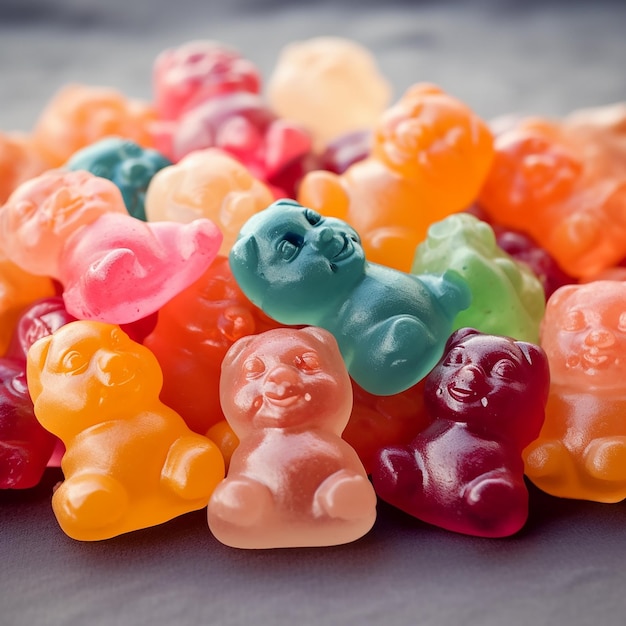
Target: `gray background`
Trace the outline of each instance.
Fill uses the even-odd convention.
[[[85,544],[69,540],[59,529],[49,507],[51,487],[61,474],[52,470],[34,491],[0,493],[0,625],[200,624],[353,624],[582,626],[590,624],[624,626],[626,610],[626,505],[608,505],[554,499],[531,488],[530,519],[522,533],[506,540],[488,540],[455,535],[421,523],[381,503],[374,530],[360,541],[339,548],[241,551],[221,546],[208,532],[204,512],[191,513],[169,523],[99,543]],[[151,64],[158,51],[194,38],[218,39],[238,48],[268,76],[282,46],[294,40],[328,34],[353,38],[371,48],[398,95],[414,81],[434,81],[487,118],[511,112],[558,116],[577,108],[626,100],[626,2],[413,2],[383,1],[291,3],[275,1],[129,0],[0,0],[0,129],[29,131],[50,95],[65,82],[74,81],[117,87],[132,96],[151,98]]]

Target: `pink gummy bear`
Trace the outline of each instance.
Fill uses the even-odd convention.
[[[384,447],[379,453],[372,475],[377,494],[384,500],[419,519],[452,531],[478,536],[493,537],[508,536],[520,530],[528,517],[528,493],[524,482],[523,449],[536,438],[542,426],[549,387],[549,373],[546,355],[539,346],[505,337],[483,334],[473,329],[465,328],[457,331],[450,337],[443,358],[425,380],[425,405],[435,420],[407,446]]]
[[[54,278],[59,278],[59,260],[66,241],[81,227],[92,222],[105,213],[128,215],[121,192],[113,182],[96,176],[86,171],[67,171],[59,169],[49,171],[23,183],[12,193],[7,202],[0,210],[0,245],[9,259],[29,273]]]
[[[220,42],[208,40],[194,40],[177,47],[164,50],[156,58],[153,69],[153,79],[155,98],[155,105],[159,118],[163,120],[174,120],[179,118],[183,112],[214,96],[233,91],[260,92],[261,80],[259,71],[253,63],[240,55],[238,51]]]
[[[336,545],[356,540],[369,531],[375,520],[376,496],[356,452],[340,436],[349,419],[352,402],[351,383],[334,337],[323,329],[308,327],[302,330],[282,328],[240,339],[230,349],[223,361],[220,394],[223,410],[240,443],[232,456],[227,477],[215,490],[208,507],[209,527],[218,540],[230,546],[242,548],[263,548]]]
[[[216,256],[222,241],[221,231],[209,219],[200,219],[187,224],[172,222],[146,223],[131,216],[110,213],[102,216],[69,240],[64,248],[60,266],[60,280],[64,287],[63,297],[68,311],[77,318],[119,324],[126,324],[146,317],[156,311],[174,296],[201,276]]]

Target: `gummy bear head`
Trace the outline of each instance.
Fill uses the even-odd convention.
[[[84,171],[67,171],[59,169],[49,171],[20,185],[12,194],[0,212],[0,231],[6,255],[15,263],[30,273],[58,278],[60,256],[65,244],[78,229],[93,222],[103,214],[114,213],[128,214],[118,187],[113,182]]]
[[[57,330],[53,335],[40,339],[31,346],[27,359],[27,379],[37,418],[46,429],[65,440],[94,425],[135,413],[148,407],[158,400],[162,384],[161,370],[155,357],[147,348],[133,341],[116,325],[81,320],[69,323]]]
[[[323,217],[318,213],[291,200],[280,200],[249,219],[243,227],[229,257],[232,272],[246,296],[272,318],[286,324],[319,324],[319,320],[333,313],[335,307],[346,299],[354,287],[364,277],[366,262],[359,236],[350,225],[339,219]]]
[[[442,358],[425,380],[425,404],[434,417],[467,424],[468,429],[498,439],[505,439],[526,445],[536,437],[543,422],[550,381],[548,362],[544,352],[539,346],[501,336],[484,334],[470,328],[463,328],[452,334],[447,343]]]
[[[177,119],[186,110],[196,106],[201,102],[227,92],[240,91],[259,93],[261,85],[261,79],[259,71],[253,63],[240,55],[238,51],[217,41],[205,40],[193,40],[178,47],[163,50],[155,60],[153,72],[156,108],[161,119]]]
[[[254,176],[237,160],[218,148],[208,148],[190,153],[179,162],[158,172],[150,184],[146,198],[146,212],[150,221],[167,220],[186,222],[202,217],[209,218],[219,226],[224,236],[219,254],[227,255],[245,221],[272,203],[274,198],[268,187]]]
[[[220,384],[220,397],[225,416],[240,439],[259,429],[320,430],[340,435],[348,421],[352,405],[352,385],[335,339],[328,331],[314,326],[301,329],[285,328],[275,329],[240,339],[230,349],[223,360]]]
[[[145,149],[135,142],[119,137],[107,137],[76,152],[67,163],[65,167],[70,170],[86,170],[97,176],[113,181],[121,191],[128,212],[134,217],[145,220],[144,203],[145,194],[149,184],[157,171],[171,164],[171,162],[154,149]]]
[[[541,345],[547,353],[554,383],[577,388],[619,389],[623,391],[626,381],[626,283],[617,281],[596,281],[584,284],[564,286],[554,292],[548,301],[541,331]]]

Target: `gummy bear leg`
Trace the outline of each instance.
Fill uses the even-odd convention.
[[[225,471],[224,460],[217,446],[202,436],[188,435],[179,438],[171,445],[161,473],[161,479],[165,485],[180,497],[186,500],[208,500],[217,485],[224,477]]]
[[[587,447],[584,454],[585,467],[589,474],[594,477],[602,480],[611,481],[626,481],[626,436],[613,436],[594,439]]]
[[[474,529],[468,529],[469,532],[493,537],[510,535],[518,531],[526,521],[528,514],[528,494],[525,486],[521,480],[517,480],[511,475],[502,471],[494,471],[478,477],[469,483],[464,493],[466,502],[472,515],[477,521]]]
[[[273,506],[273,497],[269,489],[264,485],[246,477],[227,478],[217,486],[210,499],[208,509],[209,516],[215,516],[226,522],[239,526],[251,526],[260,521]]]
[[[535,442],[525,449],[524,453],[525,469],[526,474],[532,479],[555,478],[564,474],[565,469],[571,465],[571,460],[569,452],[562,442],[555,440],[544,440]]]
[[[62,528],[65,522],[75,528],[90,529],[101,528],[112,524],[122,517],[128,507],[128,495],[123,485],[110,476],[97,474],[84,474],[69,478],[63,482],[55,492],[53,498],[53,507]]]
[[[366,518],[376,509],[376,495],[372,486],[367,478],[354,472],[345,469],[334,473],[323,481],[317,489],[314,495],[313,509],[316,515],[326,514],[334,518],[348,520]]]

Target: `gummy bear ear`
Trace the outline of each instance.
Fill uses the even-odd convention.
[[[227,367],[229,367],[237,360],[241,353],[245,351],[253,340],[258,336],[254,335],[247,335],[235,341],[226,353],[222,361],[221,367],[222,371]]]
[[[551,307],[549,308],[557,307],[557,308],[562,306],[562,302],[568,298],[580,288],[580,285],[564,285],[553,292],[546,303],[546,307]]]
[[[543,381],[544,385],[543,393],[540,395],[544,405],[547,400],[550,384],[550,375],[548,359],[546,354],[540,346],[528,342],[516,341],[515,343],[518,347],[535,374],[535,380],[540,382]]]
[[[254,234],[239,236],[234,244],[229,254],[229,262],[231,270],[238,281],[242,268],[247,273],[256,272],[259,260],[259,250]]]
[[[449,351],[453,347],[464,341],[468,337],[482,334],[477,329],[469,327],[465,327],[457,330],[452,333],[448,339],[445,347],[444,352]]]
[[[29,349],[27,355],[27,371],[26,369],[28,389],[31,398],[34,404],[43,390],[40,380],[40,375],[44,368],[52,339],[52,335],[49,335],[35,341]]]
[[[322,328],[314,326],[308,326],[301,329],[300,330],[301,333],[309,335],[313,337],[316,341],[321,343],[325,346],[336,346],[337,344],[336,340],[333,334],[326,330]]]

